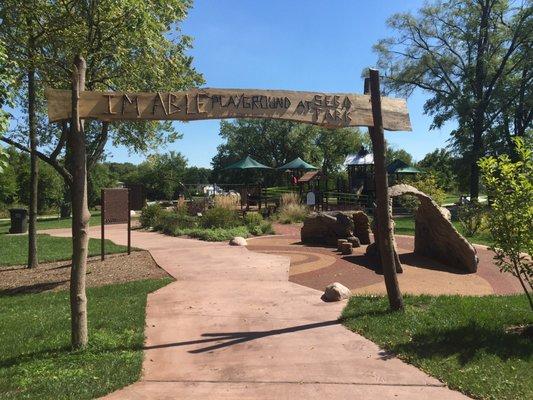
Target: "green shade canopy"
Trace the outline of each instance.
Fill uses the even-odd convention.
[[[272,169],[272,168],[262,164],[252,158],[248,155],[243,159],[223,168],[223,170],[236,169],[242,170],[247,169]]]
[[[279,170],[318,170],[318,168],[306,162],[300,158],[298,157],[288,163],[277,168]]]
[[[410,166],[404,162],[398,159],[394,161],[387,167],[387,173],[390,174],[413,174],[422,173],[424,172],[415,167]]]

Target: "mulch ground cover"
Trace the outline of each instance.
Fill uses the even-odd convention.
[[[86,283],[88,287],[93,287],[140,280],[164,278],[170,276],[158,266],[147,251],[134,251],[130,255],[124,254],[109,255],[103,262],[99,257],[92,257],[88,259],[87,268],[87,278]],[[37,269],[29,269],[24,266],[16,266],[0,269],[0,296],[65,290],[69,288],[71,265],[70,260],[57,262],[41,263]]]

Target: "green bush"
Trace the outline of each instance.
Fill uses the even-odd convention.
[[[278,212],[277,218],[280,223],[287,224],[301,222],[303,222],[309,213],[309,211],[306,206],[300,204],[291,203],[283,205]]]
[[[214,207],[206,211],[201,218],[201,223],[202,227],[207,228],[233,228],[239,225],[239,219],[235,211],[226,208],[220,207]]]
[[[141,215],[139,219],[142,228],[147,228],[154,227],[158,222],[159,218],[163,213],[163,208],[158,204],[154,204],[152,205],[148,205],[143,208],[141,212]]]
[[[260,225],[263,221],[263,219],[262,215],[256,212],[249,212],[245,214],[244,218],[244,222],[246,226],[251,227]]]
[[[479,230],[483,228],[486,216],[485,207],[476,202],[472,202],[464,205],[459,206],[457,215],[459,223],[463,231],[467,237],[471,237],[477,234]]]
[[[250,232],[248,230],[245,226],[240,226],[236,227],[227,229],[223,228],[205,229],[200,228],[192,229],[176,229],[173,233],[173,235],[178,236],[188,236],[199,239],[207,241],[227,241],[231,239],[236,236],[240,236],[245,238],[250,236]]]
[[[438,185],[436,177],[432,173],[427,173],[412,179],[408,179],[403,182],[416,188],[431,197],[438,205],[442,205],[446,194]],[[418,208],[418,200],[416,197],[409,195],[399,197],[399,202],[401,206],[413,211]]]
[[[488,224],[492,238],[490,249],[495,252],[494,259],[500,270],[512,273],[519,280],[533,311],[533,263],[531,259],[533,252],[533,146],[531,141],[520,138],[514,138],[518,159],[514,163],[506,154],[498,157],[486,157],[479,162],[484,183],[491,201],[491,211],[488,215]]]
[[[190,216],[186,214],[172,211],[163,210],[154,225],[154,229],[162,232],[166,234],[172,234],[176,229],[181,228],[193,228],[197,227],[197,218]]]

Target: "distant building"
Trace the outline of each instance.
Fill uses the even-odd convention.
[[[348,175],[348,193],[365,194],[365,195],[375,191],[374,180],[374,163],[373,154],[365,149],[366,148],[362,147],[356,154],[349,154],[345,159],[344,164],[347,169]]]
[[[349,154],[346,158],[344,162],[348,175],[348,187],[346,192],[364,195],[371,195],[375,192],[374,175],[374,162],[373,153],[363,147],[355,154]],[[398,159],[390,163],[387,168],[388,180],[389,186],[400,182],[407,176],[413,176],[423,172],[415,167],[411,166]]]

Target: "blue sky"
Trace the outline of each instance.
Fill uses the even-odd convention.
[[[195,67],[204,74],[206,86],[213,87],[302,90],[333,92],[362,92],[361,72],[366,67],[375,65],[376,57],[371,47],[378,39],[392,35],[386,26],[386,19],[396,12],[415,11],[423,4],[422,0],[327,1],[301,0],[296,1],[196,0],[188,17],[182,26],[183,33],[194,37],[194,47],[191,52]],[[413,128],[413,132],[393,132],[385,134],[390,144],[408,150],[417,161],[433,149],[445,146],[453,125],[448,125],[437,131],[429,131],[431,118],[423,114],[424,93],[415,93],[408,101]],[[184,135],[183,139],[161,149],[161,153],[172,150],[182,152],[192,165],[208,167],[221,141],[218,135],[219,120],[184,123],[177,122],[175,128]],[[128,154],[127,149],[108,146],[109,161],[141,162],[145,155]]]

